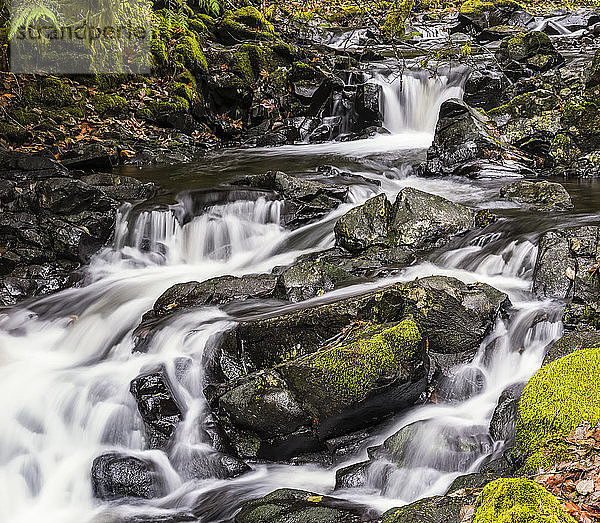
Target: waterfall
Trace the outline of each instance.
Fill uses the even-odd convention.
[[[407,72],[387,77],[376,75],[372,81],[381,86],[380,108],[384,117],[384,127],[394,134],[410,132],[434,133],[440,108],[444,101],[453,98],[462,99],[466,77],[465,68],[459,68],[453,71],[438,74],[431,73],[427,70],[416,72]]]

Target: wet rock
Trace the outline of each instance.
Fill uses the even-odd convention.
[[[152,463],[135,457],[116,453],[110,453],[99,456],[95,459],[92,466],[92,484],[94,496],[100,499],[108,501],[125,498],[132,498],[153,499],[165,495],[165,487],[159,474]]]
[[[355,254],[371,247],[385,247],[411,251],[433,247],[447,241],[453,236],[474,227],[474,212],[463,206],[449,201],[441,197],[425,193],[412,188],[404,188],[397,196],[392,206],[383,193],[369,200],[364,204],[350,211],[337,222],[334,230],[337,244]]]
[[[253,458],[282,459],[323,448],[326,439],[348,433],[377,421],[414,403],[427,387],[427,365],[423,342],[417,327],[410,319],[399,323],[358,327],[349,331],[335,344],[323,347],[309,355],[289,358],[286,362],[270,370],[262,371],[209,389],[207,393],[211,403],[240,455]]]
[[[503,138],[506,142],[519,148],[526,152],[539,157],[545,157],[549,155],[550,148],[556,134],[562,129],[560,109],[562,105],[561,99],[551,91],[543,89],[537,89],[516,96],[506,104],[488,111],[488,115],[494,119]]]
[[[516,158],[523,162],[529,161],[522,155],[515,151],[509,150],[508,146],[503,144],[493,121],[460,100],[454,99],[442,103],[433,143],[427,153],[427,161],[425,167],[425,173],[431,175],[454,175],[476,177],[485,173],[492,163],[500,163],[503,159]],[[518,163],[515,170],[520,170]]]
[[[162,324],[163,320],[173,314],[181,311],[199,307],[224,305],[236,301],[242,301],[269,297],[274,294],[278,279],[278,275],[246,275],[241,277],[227,276],[217,277],[201,282],[190,282],[175,284],[164,292],[157,300],[152,309],[143,315],[142,321],[134,331],[135,351],[144,352],[155,333]]]
[[[302,522],[321,523],[357,523],[367,521],[373,521],[378,519],[379,514],[371,508],[340,499],[304,491],[288,489],[280,489],[261,498],[245,503],[240,511],[235,517],[235,523],[255,523],[259,521],[267,523],[298,523]]]
[[[67,175],[67,169],[59,163],[50,152],[44,151],[37,153],[24,153],[16,152],[0,149],[0,178],[10,179],[18,181],[28,180],[29,181]]]
[[[224,336],[219,350],[221,359],[228,369],[229,376],[234,377],[245,369],[249,371],[267,368],[285,361],[291,355],[299,356],[313,352],[357,321],[371,321],[380,324],[402,320],[407,315],[413,316],[424,336],[429,339],[429,351],[444,353],[475,352],[497,317],[509,303],[506,295],[485,284],[465,284],[454,278],[433,276],[406,283],[399,283],[355,297],[312,307],[277,316],[243,322]]]
[[[509,85],[510,81],[502,71],[486,68],[482,70],[478,69],[471,71],[465,85],[465,92],[463,98],[464,102],[472,107],[488,110],[497,106],[506,87]]]
[[[519,33],[504,39],[496,53],[496,58],[506,75],[512,80],[516,80],[522,77],[548,71],[562,64],[564,59],[554,46],[547,34],[537,31],[526,33]]]
[[[541,297],[547,297],[563,299],[569,298],[576,304],[586,305],[597,301],[599,296],[600,282],[597,276],[597,269],[600,258],[598,254],[598,226],[584,226],[550,231],[541,235],[534,274],[533,290]]]
[[[153,198],[158,192],[157,186],[153,183],[143,183],[134,178],[126,176],[117,176],[107,173],[99,173],[85,176],[81,178],[81,181],[99,190],[109,198],[121,202],[127,201],[146,200]]]
[[[600,149],[600,107],[597,105],[594,97],[572,97],[569,100],[562,113],[561,122],[564,132],[567,132],[573,139],[578,148],[585,154],[590,154]],[[591,161],[597,160],[597,153],[596,158],[590,157]]]
[[[526,26],[533,21],[533,16],[525,11],[522,5],[511,0],[493,0],[489,1],[469,0],[462,4],[459,13],[459,22],[464,27],[470,27],[479,32],[484,29],[496,26]]]
[[[369,449],[369,456],[371,461],[382,459],[392,462],[398,467],[429,467],[439,470],[446,471],[467,470],[479,456],[488,452],[492,449],[492,443],[486,427],[470,427],[466,430],[459,427],[446,427],[442,429],[433,422],[429,421],[420,421],[406,426],[385,440],[383,444]],[[414,455],[413,450],[423,438],[427,440],[428,447],[435,450],[426,456],[421,453]]]
[[[500,192],[501,197],[518,203],[527,204],[532,210],[545,212],[559,210],[566,210],[574,208],[568,192],[561,184],[552,182],[544,181],[535,182],[520,180],[503,187]]]
[[[380,126],[382,122],[383,118],[380,108],[381,86],[375,84],[367,83],[358,87],[356,98],[355,110],[359,121],[363,129],[372,126]]]
[[[297,227],[309,222],[320,218],[332,211],[345,201],[348,189],[347,187],[326,184],[306,179],[291,176],[281,172],[269,172],[265,174],[247,177],[241,180],[237,184],[276,192],[286,203],[282,215],[283,224],[290,227]]]
[[[542,365],[546,365],[578,350],[599,347],[600,345],[600,332],[584,330],[566,333],[549,348],[544,358]]]
[[[518,409],[518,404],[524,388],[527,382],[522,382],[510,386],[505,389],[500,396],[498,402],[491,419],[489,429],[491,437],[496,441],[505,441],[508,447],[514,445],[514,438]]]
[[[371,246],[389,247],[391,242],[390,220],[392,207],[385,194],[380,194],[358,207],[351,210],[338,220],[335,226],[336,243],[351,252],[359,252]]]
[[[381,521],[385,523],[453,523],[461,520],[461,516],[464,515],[463,507],[468,507],[474,504],[476,500],[476,495],[466,495],[464,496],[437,496],[423,499],[402,507],[391,509],[383,514]]]
[[[232,456],[222,453],[191,448],[182,451],[178,450],[175,454],[170,456],[171,461],[183,479],[188,480],[208,479],[212,478],[223,479],[234,478],[252,470],[249,466],[241,460]]]
[[[328,262],[326,258],[309,256],[308,258],[282,271],[277,280],[276,288],[274,293],[274,297],[288,300],[293,302],[297,302],[309,299],[318,296],[334,289],[341,283],[349,280],[352,276],[341,267]]]
[[[130,391],[136,400],[140,414],[146,426],[148,443],[150,448],[164,448],[173,436],[178,425],[183,419],[183,409],[180,402],[176,397],[165,369],[162,366],[159,370],[141,375],[134,379],[130,385]]]
[[[57,214],[66,215],[71,215],[87,211],[94,211],[105,212],[114,209],[114,202],[108,198],[99,190],[79,180],[64,178],[52,178],[39,182],[34,191],[40,208]]]
[[[586,73],[586,83],[585,85],[587,89],[593,89],[600,86],[600,50],[597,50],[594,56],[592,63],[590,67]]]
[[[92,170],[90,169],[107,170],[112,169],[113,163],[117,163],[118,159],[115,154],[108,151],[102,146],[98,144],[93,144],[76,147],[66,152],[60,158],[61,164],[70,169]]]

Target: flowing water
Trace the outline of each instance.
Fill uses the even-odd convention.
[[[207,431],[212,421],[203,394],[204,379],[203,354],[211,350],[215,337],[244,318],[244,310],[235,313],[209,307],[178,315],[153,337],[146,353],[133,352],[133,331],[161,293],[175,283],[229,275],[271,272],[274,267],[290,264],[302,254],[332,247],[335,219],[381,190],[393,198],[402,187],[411,186],[478,208],[493,208],[504,218],[484,231],[469,233],[427,259],[386,279],[362,283],[313,299],[311,303],[362,292],[381,285],[434,274],[452,275],[466,282],[483,281],[508,293],[514,308],[508,318],[500,319],[472,363],[457,367],[444,385],[444,402],[411,408],[382,426],[359,453],[340,466],[366,459],[366,446],[376,444],[410,423],[417,431],[402,469],[382,462],[372,468],[367,487],[337,492],[340,497],[372,504],[381,510],[443,491],[456,476],[474,469],[503,445],[490,439],[487,426],[499,395],[507,385],[525,380],[540,366],[546,345],[561,335],[560,303],[537,301],[530,291],[538,234],[554,226],[593,221],[594,186],[571,186],[577,205],[575,213],[543,217],[531,215],[497,199],[502,180],[424,179],[412,175],[410,165],[420,161],[432,138],[437,112],[444,98],[460,96],[463,75],[457,72],[442,79],[413,73],[389,82],[379,76],[375,81],[383,84],[385,123],[392,134],[358,142],[294,146],[265,150],[219,151],[197,163],[177,168],[143,170],[134,174],[140,178],[155,179],[177,196],[177,200],[148,211],[124,205],[118,216],[113,245],[95,256],[87,270],[85,285],[0,313],[0,485],[0,521],[23,523],[42,521],[62,523],[103,522],[192,513],[204,521],[228,521],[244,501],[286,486],[331,494],[335,481],[335,470],[314,465],[254,464],[251,472],[230,480],[219,479],[216,465],[213,477],[196,479],[188,468],[192,458],[205,460],[207,470],[218,460]],[[274,169],[319,179],[321,165],[332,165],[355,174],[348,201],[318,222],[290,232],[280,225],[281,203],[264,196],[232,191],[227,198],[199,205],[194,193],[245,174]],[[89,470],[95,457],[112,449],[152,461],[163,477],[168,495],[156,500],[107,504],[93,499]],[[185,418],[178,428],[170,454],[144,448],[143,426],[128,385],[137,375],[163,365],[185,409]],[[459,441],[468,440],[470,452],[456,452]],[[278,306],[265,302],[264,311]]]

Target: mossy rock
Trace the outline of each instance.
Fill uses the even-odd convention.
[[[138,111],[136,114],[139,117],[147,119],[154,120],[159,116],[174,113],[188,113],[190,109],[190,102],[181,96],[172,96],[167,100],[155,101],[155,100],[148,102],[146,107]]]
[[[275,39],[276,35],[274,27],[255,7],[247,6],[228,13],[218,27],[216,32],[219,37],[227,43],[238,43],[247,40],[259,40],[266,41]]]
[[[487,111],[487,114],[492,117],[497,117],[503,115],[507,115],[519,118],[529,118],[542,115],[546,112],[555,110],[559,108],[561,102],[559,97],[550,91],[540,89],[532,92],[528,92],[517,96],[506,104]]]
[[[35,84],[28,84],[23,91],[23,100],[26,105],[35,106],[39,105],[51,107],[61,107],[72,106],[75,102],[73,90],[66,80],[60,78],[48,77],[41,80]]]
[[[600,108],[596,102],[592,99],[581,97],[576,97],[569,102],[565,108],[561,121],[562,125],[574,135],[578,140],[578,145],[583,149],[587,149],[585,145],[592,145],[592,149],[597,142],[597,139],[590,143],[584,143],[581,139],[596,137],[600,134]]]
[[[600,85],[600,50],[597,50],[595,54],[591,65],[587,73],[586,88],[589,89],[594,89]]]
[[[388,12],[383,26],[383,30],[385,34],[391,37],[403,38],[406,34],[405,23],[409,16],[414,6],[414,0],[397,0],[392,6]]]
[[[519,403],[516,431],[516,450],[523,455],[528,457],[522,472],[535,471],[539,468],[548,468],[562,460],[563,454],[559,448],[550,453],[540,449],[540,444],[550,439],[565,437],[585,420],[594,427],[600,419],[600,390],[597,385],[600,380],[600,348],[578,350],[542,367],[529,381]]]
[[[476,30],[480,31],[488,28],[502,26],[526,25],[527,20],[532,17],[525,12],[524,7],[519,3],[513,0],[466,0],[461,6],[459,13],[459,19],[473,26]]]
[[[577,145],[574,139],[569,134],[561,133],[557,133],[550,144],[549,155],[558,165],[570,165],[578,159],[582,155],[581,150]]]
[[[496,54],[496,58],[503,67],[509,66],[511,61],[521,64],[535,72],[545,72],[563,63],[565,59],[558,52],[547,34],[540,31],[532,31],[527,33],[523,32],[517,33],[502,40],[500,47]]]
[[[262,45],[251,43],[244,43],[237,48],[232,58],[231,70],[239,76],[247,86],[253,85],[260,77],[264,73],[271,73],[275,71],[280,67],[287,67],[290,63],[289,57],[290,50],[286,47],[281,48],[277,46]]]
[[[127,100],[121,96],[116,94],[98,94],[93,96],[91,102],[95,110],[99,115],[116,114],[120,114],[126,111],[128,107]]]
[[[0,122],[0,137],[10,143],[18,144],[22,144],[29,138],[31,134],[26,127],[21,125],[4,122]]]
[[[342,345],[322,350],[284,364],[279,370],[297,396],[304,399],[318,418],[324,419],[364,400],[377,388],[382,386],[393,377],[393,381],[404,382],[411,380],[416,369],[424,357],[424,347],[422,337],[416,324],[410,319],[391,326],[371,326],[363,328]]]
[[[320,9],[316,12],[319,16],[331,24],[341,26],[346,26],[367,14],[365,9],[355,5],[341,5],[332,12],[324,9]]]
[[[537,483],[527,479],[513,479],[503,478],[492,482],[485,487],[478,499],[473,523],[575,523],[574,519],[570,516],[555,497]]]
[[[193,102],[197,100],[198,96],[197,92],[193,89],[187,84],[182,82],[176,82],[169,87],[169,93],[173,96],[183,98],[189,102]]]
[[[179,70],[186,68],[195,73],[200,72],[206,72],[208,69],[208,63],[197,39],[193,33],[189,32],[180,39],[175,48],[176,54],[175,60]]]

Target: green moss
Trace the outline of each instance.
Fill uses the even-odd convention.
[[[176,46],[176,51],[183,61],[183,65],[193,72],[204,72],[208,70],[208,66],[207,61],[196,37],[191,33],[182,37]]]
[[[556,110],[560,105],[560,99],[551,92],[540,90],[538,91],[524,93],[515,97],[507,104],[489,110],[488,115],[492,117],[503,115],[510,115],[516,117],[521,117],[530,118],[534,116],[541,116],[546,112]]]
[[[152,101],[148,102],[147,107],[141,110],[136,113],[138,117],[154,120],[158,115],[173,113],[185,113],[189,112],[190,106],[189,101],[180,96],[171,96],[169,100],[161,101]]]
[[[252,85],[257,82],[261,74],[274,72],[280,67],[285,67],[288,63],[285,57],[284,57],[272,47],[249,43],[246,43],[239,46],[232,59],[231,69],[241,78],[246,85]],[[284,50],[283,55],[288,51]]]
[[[17,122],[22,125],[33,125],[39,122],[41,117],[38,113],[23,107],[17,107],[15,108],[11,108],[8,112],[11,118]]]
[[[35,84],[28,84],[23,91],[23,100],[25,104],[33,106],[42,105],[52,107],[62,107],[74,105],[75,101],[73,91],[66,81],[58,78],[48,77],[41,80]]]
[[[555,497],[539,485],[528,479],[503,479],[490,482],[484,489],[478,499],[473,523],[575,523],[574,519],[570,516]]]
[[[170,95],[178,96],[187,100],[190,102],[194,101],[197,97],[195,91],[188,85],[184,83],[180,82],[175,82],[169,89]]]
[[[365,16],[366,10],[358,6],[351,5],[347,6],[343,5],[333,11],[325,9],[319,9],[317,12],[323,19],[332,24],[344,26],[360,17]]]
[[[248,6],[228,13],[223,20],[219,29],[220,34],[234,41],[253,40],[269,40],[274,39],[276,35],[274,27],[255,7]]]
[[[95,110],[99,115],[116,114],[126,111],[128,106],[127,100],[121,96],[116,94],[98,94],[92,97],[91,102]]]
[[[411,320],[405,320],[387,329],[377,325],[364,327],[341,344],[298,359],[282,366],[281,371],[292,388],[298,392],[298,397],[310,397],[311,404],[320,415],[326,415],[339,410],[341,406],[353,404],[362,400],[377,384],[383,377],[402,373],[404,366],[413,361],[422,349],[422,337],[416,324]]]
[[[569,102],[564,111],[561,122],[566,128],[579,135],[597,134],[600,130],[600,109],[596,103],[591,99],[580,97],[576,97]]]
[[[24,127],[20,125],[6,122],[0,122],[0,138],[1,138],[11,143],[15,143],[19,144],[25,142],[29,135],[28,130]]]
[[[478,228],[484,228],[497,221],[498,217],[489,210],[481,210],[476,213],[475,218],[475,226]]]
[[[525,9],[522,5],[512,0],[467,0],[461,5],[460,14],[466,15],[482,13],[487,11],[491,11],[503,7],[513,7],[516,9]]]
[[[552,140],[548,154],[558,163],[564,165],[569,165],[579,158],[581,155],[581,151],[571,136],[567,134],[559,133]]]
[[[153,66],[155,69],[167,66],[169,61],[167,47],[166,43],[160,39],[156,38],[153,38],[150,43],[150,50],[152,58]]]
[[[592,348],[574,352],[543,367],[529,380],[519,403],[516,433],[517,450],[525,455],[536,452],[541,442],[549,438],[566,436],[584,420],[595,426],[600,418],[600,389],[598,385],[600,378],[600,348]]]
[[[405,23],[413,8],[414,0],[399,0],[390,8],[383,26],[384,33],[392,37],[402,38],[406,35]]]

